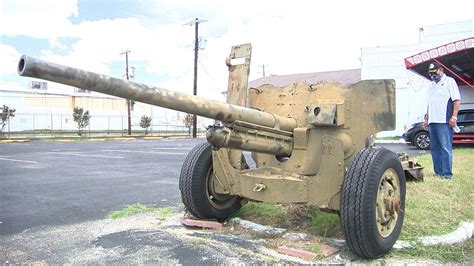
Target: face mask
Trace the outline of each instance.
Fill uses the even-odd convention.
[[[435,75],[430,75],[432,81],[436,82],[437,84],[441,79],[441,75],[437,74],[433,74]]]

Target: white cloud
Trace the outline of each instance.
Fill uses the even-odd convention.
[[[43,0],[39,1],[35,0],[2,0],[0,7],[0,31],[0,35],[11,36],[27,36],[37,38],[41,38],[54,40],[59,36],[64,36],[69,34],[72,24],[68,17],[78,15],[77,4],[77,0]]]
[[[114,61],[120,60],[120,54],[132,45],[134,37],[141,35],[143,30],[138,20],[134,18],[127,19],[102,20],[94,21],[86,21],[72,27],[70,32],[77,40],[66,54],[58,54],[56,49],[42,50],[42,58],[51,61],[105,74],[110,74],[109,64]],[[140,36],[138,39],[143,40]]]
[[[285,74],[344,69],[360,67],[360,48],[379,45],[397,45],[417,42],[417,28],[426,25],[472,19],[469,9],[458,9],[461,5],[470,6],[470,1],[462,0],[454,6],[448,5],[441,1],[430,1],[429,7],[423,1],[417,2],[402,0],[388,3],[368,0],[354,1],[328,1],[322,2],[297,0],[289,1],[257,1],[243,0],[239,1],[189,0],[178,1],[172,0],[140,1],[135,4],[147,7],[143,14],[133,14],[123,18],[83,21],[78,24],[71,24],[70,16],[79,16],[76,1],[66,0],[19,1],[3,0],[0,7],[0,25],[11,25],[7,27],[0,27],[0,36],[17,36],[21,35],[50,40],[50,48],[41,52],[42,58],[59,63],[102,73],[117,75],[124,65],[124,58],[119,54],[126,49],[131,49],[130,59],[137,68],[137,77],[142,73],[150,73],[160,77],[164,75],[170,79],[146,81],[159,86],[189,92],[192,87],[194,27],[181,25],[196,17],[208,20],[200,25],[200,33],[207,41],[206,50],[200,52],[199,77],[199,94],[217,99],[221,98],[219,93],[227,88],[228,71],[224,63],[232,45],[251,42],[253,46],[251,80],[262,76],[260,65],[265,64],[267,74]],[[61,42],[59,37],[72,37],[75,41],[71,46]],[[11,49],[0,45],[1,54],[12,53]],[[440,10],[433,6],[443,6]]]
[[[188,74],[190,67],[185,67],[192,61],[192,50],[190,46],[192,38],[188,40],[190,29],[180,26],[165,26],[153,29],[146,28],[138,18],[125,18],[121,19],[86,21],[74,26],[72,30],[78,40],[66,55],[60,55],[52,49],[42,51],[43,59],[92,71],[108,74],[124,67],[125,58],[121,53],[128,49],[132,50],[129,57],[130,62],[140,62],[137,71],[145,71],[158,74],[163,74],[176,79]]]
[[[2,61],[1,60],[0,67],[0,76],[16,74],[16,72],[18,61],[21,55],[20,54],[15,48],[9,45],[4,44],[0,43],[0,57]]]

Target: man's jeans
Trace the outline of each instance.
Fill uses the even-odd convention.
[[[442,176],[446,178],[450,178],[453,176],[452,171],[452,149],[453,131],[447,123],[429,123],[430,142],[430,146],[434,169],[435,174]]]

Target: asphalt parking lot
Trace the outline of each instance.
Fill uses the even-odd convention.
[[[4,144],[0,146],[0,180],[1,188],[0,203],[0,235],[16,233],[36,226],[74,223],[106,217],[109,212],[121,209],[136,202],[158,207],[176,205],[180,200],[178,181],[181,165],[190,149],[203,139],[171,140],[167,140],[87,142],[73,142],[69,143],[53,142],[35,142]]]
[[[146,140],[91,142],[34,142],[1,144],[0,152],[0,263],[100,263],[177,263],[184,264],[260,262],[264,263],[275,260],[276,255],[267,250],[263,251],[257,243],[262,239],[249,240],[244,236],[205,233],[180,229],[179,220],[173,225],[157,225],[156,218],[147,216],[114,221],[106,218],[109,213],[135,203],[158,207],[177,206],[181,203],[178,181],[182,163],[189,150],[205,139],[185,139],[181,140]],[[378,144],[397,152],[403,151],[413,155],[425,154],[416,149],[402,144]],[[263,252],[269,253],[263,257],[254,257]],[[282,262],[296,262],[283,257]],[[196,245],[203,241],[206,245]],[[206,239],[215,239],[209,243]]]
[[[397,153],[402,152],[407,153],[409,156],[414,157],[423,155],[427,154],[431,154],[429,150],[421,150],[415,147],[416,146],[407,145],[404,143],[377,143],[376,146],[384,147]]]

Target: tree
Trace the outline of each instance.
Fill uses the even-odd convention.
[[[190,113],[186,114],[184,118],[183,117],[183,122],[188,129],[189,134],[191,134],[191,129],[193,125],[193,114],[188,114]]]
[[[0,130],[0,134],[3,134],[3,131],[5,127],[10,120],[12,118],[15,116],[14,114],[16,110],[13,108],[8,107],[10,106],[4,105],[1,107],[0,108],[0,123],[1,127]]]
[[[82,134],[81,130],[88,126],[90,121],[91,116],[89,113],[89,111],[84,111],[84,109],[79,107],[75,107],[73,110],[73,119],[77,124],[78,131],[78,135],[81,136]]]
[[[140,125],[139,123],[140,127],[141,127],[145,129],[145,136],[148,132],[148,128],[151,126],[152,118],[145,115],[143,115],[140,120]]]

